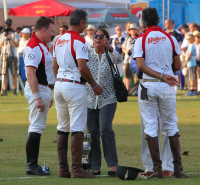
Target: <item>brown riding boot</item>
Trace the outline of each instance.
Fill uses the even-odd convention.
[[[159,148],[158,137],[151,137],[148,135],[146,135],[146,138],[148,142],[148,145],[150,152],[153,162],[154,166],[154,170],[153,174],[148,177],[151,178],[156,177],[160,179],[163,178],[162,169],[162,161],[160,159],[160,153]]]
[[[174,176],[177,178],[184,178],[189,176],[183,171],[183,169],[181,160],[180,151],[180,142],[179,137],[180,137],[179,133],[177,133],[173,136],[171,136],[169,137],[171,150],[174,161],[173,160],[174,168]]]
[[[71,175],[69,171],[68,161],[67,157],[68,145],[68,139],[69,133],[58,131],[57,136],[57,143],[58,159],[59,164],[58,171],[58,177],[71,178]]]
[[[82,132],[78,132],[76,133],[72,133],[71,141],[71,145],[72,161],[71,178],[96,178],[96,176],[88,174],[82,167],[82,154],[83,146],[84,134]]]

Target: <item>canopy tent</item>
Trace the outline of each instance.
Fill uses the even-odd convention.
[[[126,22],[137,23],[139,22],[139,18],[127,11],[126,11],[119,9],[103,9],[105,10],[101,10],[93,12],[88,16],[88,23],[91,24],[92,24],[96,27],[102,26],[103,27],[113,27],[117,25],[122,24],[124,25]]]
[[[11,8],[9,12],[9,15],[20,16],[24,16],[28,17],[33,16],[45,16],[49,17],[60,16],[69,16],[76,8],[66,4],[58,2],[54,0],[41,0],[39,1],[38,1],[23,5],[15,8]]]
[[[71,5],[72,6],[79,5],[81,5],[77,7],[84,8],[94,8],[116,7],[118,6],[125,7],[124,4],[129,4],[130,2],[130,0],[123,0],[123,2],[120,0],[83,0],[58,0],[56,1]],[[37,1],[35,0],[6,0],[7,8],[12,8],[26,4],[31,3]],[[0,8],[3,8],[3,1],[5,0],[0,0]],[[102,5],[106,5],[103,7],[102,6]],[[99,6],[100,4],[100,7]],[[84,7],[81,7],[82,6]]]

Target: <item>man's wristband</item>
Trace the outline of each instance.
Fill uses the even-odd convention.
[[[34,95],[34,99],[37,100],[37,99],[41,99],[40,93],[38,92],[37,92],[32,95]]]
[[[96,84],[93,88],[92,86],[93,91],[97,86],[98,88],[98,84]]]
[[[160,79],[162,82],[162,78],[163,74],[161,72],[160,74]]]

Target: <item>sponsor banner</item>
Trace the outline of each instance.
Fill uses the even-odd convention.
[[[113,13],[111,14],[113,18],[118,19],[129,19],[129,18],[128,14],[124,13]]]
[[[91,13],[90,18],[99,18],[103,15],[101,14],[94,14],[96,13],[92,14]]]
[[[142,15],[142,10],[145,8],[149,7],[149,2],[148,1],[136,2],[132,0],[130,2],[130,9],[131,13],[135,15],[140,18]]]

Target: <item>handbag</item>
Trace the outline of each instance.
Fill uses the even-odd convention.
[[[114,86],[116,97],[118,102],[126,102],[128,98],[127,99],[128,95],[128,92],[120,76],[119,71],[116,65],[116,67],[115,67],[109,55],[108,54],[108,50],[106,47],[106,55],[110,66],[111,72],[113,79]]]

